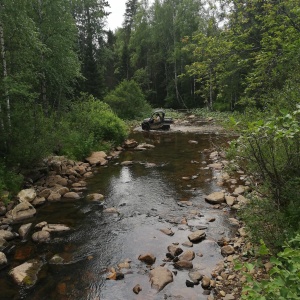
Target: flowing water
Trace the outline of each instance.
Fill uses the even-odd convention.
[[[118,208],[120,215],[104,213],[102,204],[92,203],[85,199],[75,202],[49,203],[38,209],[36,217],[29,221],[35,224],[41,221],[52,223],[62,223],[71,227],[73,231],[55,236],[49,244],[34,244],[30,239],[23,243],[17,242],[8,255],[10,265],[0,273],[0,299],[60,300],[69,299],[113,300],[156,299],[208,299],[200,285],[193,288],[186,287],[185,282],[188,277],[188,271],[181,270],[174,277],[174,281],[158,293],[150,285],[147,266],[137,259],[140,254],[151,252],[156,256],[155,266],[162,264],[166,256],[168,244],[177,243],[181,244],[188,240],[187,236],[198,226],[206,227],[207,238],[192,248],[181,246],[184,250],[191,249],[196,253],[203,253],[202,257],[196,255],[193,261],[194,268],[200,269],[203,274],[209,275],[214,267],[222,258],[219,247],[216,242],[221,237],[231,236],[233,232],[227,220],[230,214],[228,209],[215,209],[204,201],[204,195],[221,189],[212,178],[216,175],[214,171],[205,167],[204,161],[209,162],[208,154],[203,153],[204,149],[225,144],[229,137],[213,134],[157,132],[135,132],[129,137],[139,141],[153,144],[156,148],[143,151],[123,151],[119,158],[110,161],[107,167],[100,167],[94,177],[88,180],[88,193],[100,193],[105,195],[105,206]],[[19,288],[7,274],[11,268],[37,256],[45,262],[36,285],[29,289]],[[106,280],[108,267],[114,267],[128,258],[131,262],[131,269],[121,269],[125,276],[122,280]],[[60,264],[49,264],[49,260],[54,254],[59,254],[65,261]],[[161,228],[171,228],[175,234],[171,237],[160,232]],[[143,288],[139,295],[135,295],[132,290],[137,283]],[[120,162],[126,160],[134,161],[133,166],[121,166]],[[184,216],[188,221],[188,225],[180,224]],[[166,267],[173,271],[172,263],[167,263]],[[183,180],[182,177],[192,177],[192,180]],[[15,225],[14,230],[18,231],[19,225]],[[207,221],[215,217],[214,223]],[[194,139],[198,144],[188,142]]]

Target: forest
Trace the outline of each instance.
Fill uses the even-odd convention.
[[[257,242],[263,241],[275,253],[283,250],[282,245],[290,249],[289,255],[285,256],[287,274],[278,269],[273,275],[292,283],[286,293],[300,293],[293,289],[299,280],[300,242],[299,233],[300,143],[300,8],[296,0],[155,0],[152,5],[146,0],[127,0],[122,27],[113,32],[107,29],[108,0],[0,0],[0,194],[8,191],[13,195],[21,186],[24,173],[36,166],[49,154],[65,155],[74,159],[81,159],[95,149],[108,149],[122,141],[128,133],[127,124],[129,120],[138,120],[155,108],[190,109],[223,112],[228,126],[239,132],[240,136],[228,149],[228,155],[233,155],[246,171],[261,179],[262,184],[257,197],[243,215]],[[278,298],[278,281],[265,288],[276,298],[257,298],[254,289],[252,299],[298,299],[285,296]],[[292,261],[295,266],[289,270]]]

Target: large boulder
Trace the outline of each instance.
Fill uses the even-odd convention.
[[[107,156],[105,152],[103,151],[96,151],[98,152],[93,152],[90,157],[86,158],[85,160],[91,165],[100,165],[102,166],[107,164],[109,162],[106,159]]]
[[[151,287],[159,291],[160,291],[168,284],[172,282],[173,282],[173,275],[171,271],[163,267],[159,266],[150,271],[149,275],[150,277]]]
[[[37,260],[31,260],[29,261],[24,263],[12,269],[9,273],[17,284],[22,286],[29,287],[33,286],[36,282],[38,278],[38,274],[43,264],[41,261]]]
[[[225,196],[224,192],[214,192],[209,195],[205,197],[205,199],[208,203],[213,204],[219,204],[225,202]]]
[[[20,191],[17,196],[18,197],[20,202],[25,202],[23,201],[31,202],[35,199],[36,195],[37,195],[35,190],[32,188],[28,189],[25,189]]]
[[[27,201],[23,201],[17,205],[11,210],[6,213],[6,217],[12,219],[13,223],[18,222],[25,219],[33,217],[36,213],[36,209],[28,202]]]

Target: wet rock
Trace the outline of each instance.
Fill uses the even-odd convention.
[[[133,292],[136,294],[139,294],[140,291],[142,291],[142,289],[140,285],[138,284],[133,288]]]
[[[9,273],[9,274],[14,280],[18,285],[22,285],[26,287],[30,287],[34,285],[36,283],[38,274],[42,266],[43,265],[41,261],[37,260],[31,260],[29,261],[24,263],[12,269]]]
[[[0,229],[0,239],[3,239],[9,241],[7,240],[11,240],[16,237],[15,233],[11,232],[12,231]]]
[[[35,232],[32,236],[32,240],[35,242],[41,243],[45,243],[50,241],[50,233],[47,231],[40,230],[42,231]]]
[[[62,196],[63,196],[67,193],[69,192],[69,188],[62,186],[58,185],[53,188],[53,192],[55,192],[61,195]]]
[[[119,263],[118,266],[119,269],[130,269],[131,267],[129,262],[127,261],[121,263]]]
[[[67,226],[62,224],[49,224],[45,225],[42,229],[42,231],[55,232],[59,232],[68,231],[71,229]]]
[[[174,244],[170,245],[169,244],[168,249],[167,247],[169,253],[174,256],[178,256],[184,251],[181,248],[176,245],[172,245]]]
[[[191,261],[188,261],[182,260],[174,263],[174,267],[177,269],[193,269],[193,265]]]
[[[210,168],[216,169],[217,170],[221,170],[223,167],[224,166],[220,163],[215,163],[211,164],[206,165]]]
[[[189,140],[188,143],[191,144],[198,144],[198,141],[193,140]]]
[[[60,194],[56,192],[50,192],[52,193],[48,196],[47,200],[51,202],[55,202],[61,200],[61,194]]]
[[[205,231],[203,230],[198,230],[194,232],[189,235],[188,238],[192,243],[196,243],[201,241],[201,240],[205,239],[206,235]]]
[[[68,193],[64,194],[63,198],[64,196],[65,199],[76,200],[80,199],[80,195],[78,193],[74,192],[66,192]]]
[[[221,252],[223,256],[227,256],[235,253],[234,247],[230,245],[225,245],[227,246],[223,246],[221,249]]]
[[[48,224],[46,221],[43,221],[35,225],[35,228],[39,229],[43,227]]]
[[[237,196],[243,194],[245,191],[245,187],[241,186],[240,186],[236,188],[233,193],[233,196]]]
[[[205,197],[205,199],[208,203],[213,204],[219,204],[224,202],[225,200],[225,196],[224,192],[214,192],[209,195]]]
[[[47,188],[42,190],[38,193],[38,197],[45,198],[47,199],[51,193],[52,191],[51,189]]]
[[[12,219],[13,223],[18,222],[25,219],[33,217],[36,213],[36,209],[28,202],[27,201],[23,201],[17,205],[11,210],[6,213],[6,217]]]
[[[193,288],[195,284],[194,283],[193,281],[187,280],[186,281],[186,286],[188,287],[192,287]]]
[[[172,282],[173,282],[173,275],[171,271],[166,268],[159,266],[150,271],[149,275],[150,277],[151,287],[159,291],[160,291],[168,284]]]
[[[56,254],[49,260],[50,265],[51,264],[61,264],[65,261],[64,260],[60,255]]]
[[[90,157],[86,158],[85,160],[91,165],[99,165],[103,166],[107,164],[109,162],[106,159],[107,156],[105,152],[103,151],[96,151],[98,152],[93,152]]]
[[[203,276],[199,271],[195,270],[190,270],[188,274],[190,279],[192,280],[194,284],[200,284],[198,283],[202,280]]]
[[[7,249],[8,244],[6,240],[5,239],[0,237],[0,251],[3,251],[6,247]]]
[[[235,200],[236,198],[232,196],[225,196],[225,200],[228,206],[230,206],[234,205]]]
[[[46,201],[46,198],[42,197],[37,197],[33,200],[32,205],[36,207],[37,206],[43,205]]]
[[[133,139],[128,139],[124,141],[123,147],[126,148],[136,148],[134,147],[138,146],[138,142]]]
[[[108,213],[113,213],[111,214],[117,213],[115,214],[120,214],[118,210],[116,208],[112,207],[111,208],[107,208],[103,210],[103,212]]]
[[[102,194],[96,193],[91,194],[87,195],[87,200],[94,201],[101,201],[105,198],[104,197]]]
[[[0,252],[0,270],[3,266],[7,265],[7,260],[6,255],[2,252]]]
[[[179,257],[179,260],[182,261],[191,261],[195,258],[195,254],[194,251],[190,250],[188,250],[184,251]]]
[[[108,280],[120,280],[124,279],[124,274],[118,271],[116,271],[113,267],[110,271],[110,274],[105,278]]]
[[[203,276],[201,285],[203,289],[205,289],[209,288],[210,284],[210,278],[206,276]]]
[[[193,243],[190,241],[186,241],[182,243],[183,246],[188,247],[193,247]]]
[[[27,223],[29,224],[24,224],[19,228],[18,232],[21,238],[24,238],[28,233],[32,225],[32,223]]]
[[[147,253],[142,255],[141,255],[137,258],[141,261],[146,263],[147,264],[151,265],[155,263],[156,259],[156,257],[151,253]]]
[[[125,166],[129,166],[133,165],[133,161],[124,161],[120,163],[122,164],[120,165]]]
[[[160,229],[161,232],[169,236],[173,236],[174,234],[174,233],[171,229],[167,228],[162,228],[164,229]]]
[[[25,189],[20,191],[17,196],[18,197],[20,202],[27,201],[27,202],[31,202],[35,199],[36,195],[36,191],[34,189],[30,188],[31,189]]]

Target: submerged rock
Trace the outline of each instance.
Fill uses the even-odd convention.
[[[151,287],[159,291],[160,291],[168,284],[172,282],[173,282],[173,275],[171,271],[166,268],[159,266],[150,271],[149,275],[150,277]]]
[[[12,269],[9,273],[9,274],[14,280],[18,285],[22,285],[24,286],[29,287],[33,286],[36,282],[38,278],[38,274],[43,264],[41,261],[37,260],[31,260],[29,261],[24,263]]]

